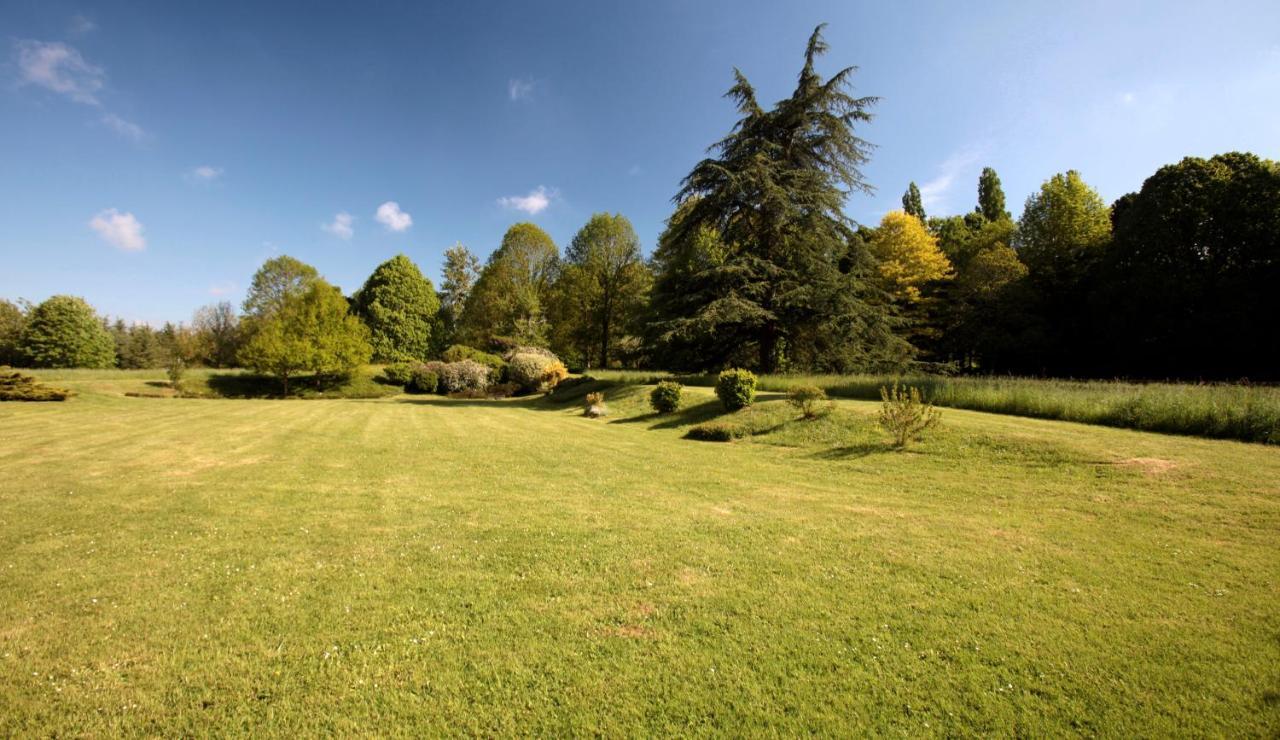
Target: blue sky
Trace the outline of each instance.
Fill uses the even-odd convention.
[[[2,0],[0,16],[0,297],[39,300],[57,292],[82,295],[106,314],[142,321],[186,320],[197,306],[223,299],[239,302],[252,273],[265,258],[284,252],[309,262],[350,293],[380,261],[404,251],[437,282],[442,251],[459,240],[484,258],[514,221],[533,220],[563,246],[594,211],[622,212],[631,219],[649,253],[670,209],[680,178],[733,123],[733,109],[721,96],[739,66],[768,102],[789,94],[807,36],[818,22],[829,22],[824,72],[858,64],[857,89],[883,98],[862,135],[878,146],[865,173],[878,193],[851,199],[847,214],[869,224],[895,206],[910,179],[921,185],[930,214],[972,209],[980,168],[997,168],[1016,216],[1026,196],[1053,173],[1075,168],[1109,201],[1138,187],[1160,164],[1237,149],[1280,158],[1280,2],[1071,2],[904,3],[896,2],[393,3],[82,2]]]

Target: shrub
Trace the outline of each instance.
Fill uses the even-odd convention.
[[[522,352],[512,355],[508,367],[508,381],[517,384],[524,392],[535,392],[552,389],[568,375],[567,369],[558,359],[544,352]]]
[[[450,394],[466,391],[485,391],[490,384],[491,374],[491,368],[487,366],[472,360],[464,360],[459,362],[444,363],[439,366],[439,382],[441,391]]]
[[[439,374],[425,365],[419,365],[411,370],[409,379],[404,386],[406,391],[410,393],[425,394],[435,393],[439,385]]]
[[[735,411],[751,405],[754,401],[757,379],[754,373],[744,369],[737,368],[726,370],[720,373],[717,379],[715,391],[725,408],[730,411]]]
[[[509,362],[517,355],[526,354],[538,355],[553,360],[559,361],[560,358],[553,352],[547,348],[535,346],[516,346],[505,351],[502,357]]]
[[[488,366],[491,370],[491,383],[502,382],[505,377],[507,364],[502,357],[476,349],[466,345],[454,344],[444,351],[442,358],[444,362],[449,363],[461,362],[465,360],[470,360]]]
[[[660,381],[650,394],[649,402],[654,411],[660,414],[676,412],[681,406],[683,385],[673,381]]]
[[[186,365],[182,358],[178,357],[173,357],[168,364],[166,368],[166,373],[170,383],[170,386],[176,390],[181,390],[180,386],[186,370]]]
[[[587,393],[584,399],[584,416],[592,418],[597,418],[602,417],[608,414],[608,410],[605,403],[604,394],[600,392]]]
[[[787,402],[800,411],[805,419],[816,419],[823,410],[829,410],[830,406],[826,392],[817,386],[800,386],[790,389],[787,393]]]
[[[734,424],[722,422],[708,422],[693,427],[686,433],[685,438],[702,441],[710,441],[727,442],[746,435],[744,428]]]
[[[914,387],[900,387],[896,381],[891,389],[885,387],[881,388],[882,405],[878,420],[881,426],[893,436],[895,447],[904,448],[912,441],[921,439],[925,432],[937,426],[940,422],[940,412],[930,403],[925,403],[918,388]]]
[[[519,386],[513,383],[503,383],[491,386],[488,390],[488,396],[497,399],[506,398],[515,395],[519,390]]]
[[[0,401],[29,401],[33,402],[54,401],[62,401],[72,395],[71,391],[42,385],[36,382],[35,378],[7,367],[0,367]]]
[[[411,383],[416,368],[421,367],[419,364],[407,362],[400,362],[387,365],[383,370],[380,381],[390,385],[407,386]]]

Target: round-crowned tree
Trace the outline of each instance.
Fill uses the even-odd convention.
[[[407,256],[400,254],[383,263],[376,268],[364,285],[353,297],[353,310],[369,328],[375,361],[392,362],[426,358],[433,352],[440,302],[432,283]]]
[[[107,368],[115,365],[115,347],[114,340],[90,305],[81,298],[59,294],[48,299],[34,308],[28,317],[19,340],[19,356],[30,367],[65,368],[77,367]]]

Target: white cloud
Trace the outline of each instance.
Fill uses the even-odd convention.
[[[410,214],[403,212],[397,202],[389,201],[379,206],[376,212],[375,219],[389,230],[396,232],[406,231],[413,223]]]
[[[205,165],[192,168],[187,174],[187,179],[194,182],[211,182],[221,177],[224,173],[224,169],[220,167]]]
[[[112,113],[107,113],[102,117],[101,121],[118,134],[136,142],[144,139],[145,133],[141,127]]]
[[[21,83],[37,85],[63,95],[75,101],[92,105],[99,105],[96,93],[104,86],[106,76],[103,69],[87,62],[76,49],[60,42],[44,42],[32,40],[21,40],[16,43]]]
[[[232,294],[236,291],[237,285],[232,282],[223,282],[214,284],[209,287],[208,292],[211,296],[220,297]]]
[[[498,202],[501,206],[526,212],[531,215],[535,215],[545,210],[558,195],[558,191],[540,185],[525,196],[511,196],[499,198]]]
[[[322,224],[321,229],[342,239],[350,239],[353,235],[353,224],[354,218],[348,212],[339,212],[334,217],[333,222],[326,224]],[[405,218],[409,218],[406,213]],[[381,207],[378,212],[381,213]]]
[[[104,240],[120,249],[127,251],[140,251],[145,249],[146,241],[142,234],[143,227],[133,214],[128,212],[122,213],[113,207],[102,211],[91,219],[88,225]]]
[[[90,18],[81,14],[77,14],[72,17],[69,25],[69,30],[72,35],[80,36],[91,32],[97,28],[96,23]]]
[[[534,83],[532,80],[510,79],[508,83],[509,100],[515,101],[527,99],[531,96],[534,88]]]
[[[1123,92],[1120,97],[1121,102],[1126,105],[1132,105],[1136,100],[1136,95],[1132,92]]]
[[[981,149],[969,148],[953,154],[943,162],[936,177],[920,186],[921,199],[927,213],[933,212],[937,216],[948,209],[951,190],[961,176],[972,173],[974,198],[976,199],[977,175],[974,170],[982,155]]]

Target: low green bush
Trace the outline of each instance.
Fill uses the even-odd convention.
[[[446,363],[455,363],[468,360],[482,364],[490,368],[490,383],[499,383],[505,381],[507,362],[501,357],[466,345],[456,344],[451,346],[442,353],[442,360]]]
[[[751,371],[739,368],[722,371],[717,378],[715,390],[717,396],[727,410],[734,411],[745,408],[753,403],[757,384],[757,377]]]
[[[704,441],[728,442],[738,438],[746,436],[747,432],[743,427],[729,422],[719,421],[711,421],[692,427],[684,436],[689,439]]]
[[[412,380],[415,369],[420,366],[420,363],[404,362],[398,362],[387,365],[383,368],[382,373],[378,380],[389,385],[404,386],[408,386]]]
[[[804,419],[811,420],[817,418],[825,410],[829,411],[830,405],[826,392],[817,386],[798,386],[787,391],[787,402],[801,412]]]
[[[662,381],[650,392],[649,402],[652,409],[659,414],[673,413],[679,410],[681,403],[683,386],[679,383],[672,381]]]
[[[901,387],[895,382],[891,389],[885,386],[881,388],[882,406],[878,418],[880,425],[892,435],[895,447],[904,448],[914,441],[921,439],[925,432],[937,426],[940,422],[941,414],[932,404],[924,401],[919,389],[914,387]]]
[[[425,365],[419,365],[411,370],[409,379],[404,385],[406,392],[418,394],[431,394],[437,392],[439,385],[439,377],[437,373]]]

